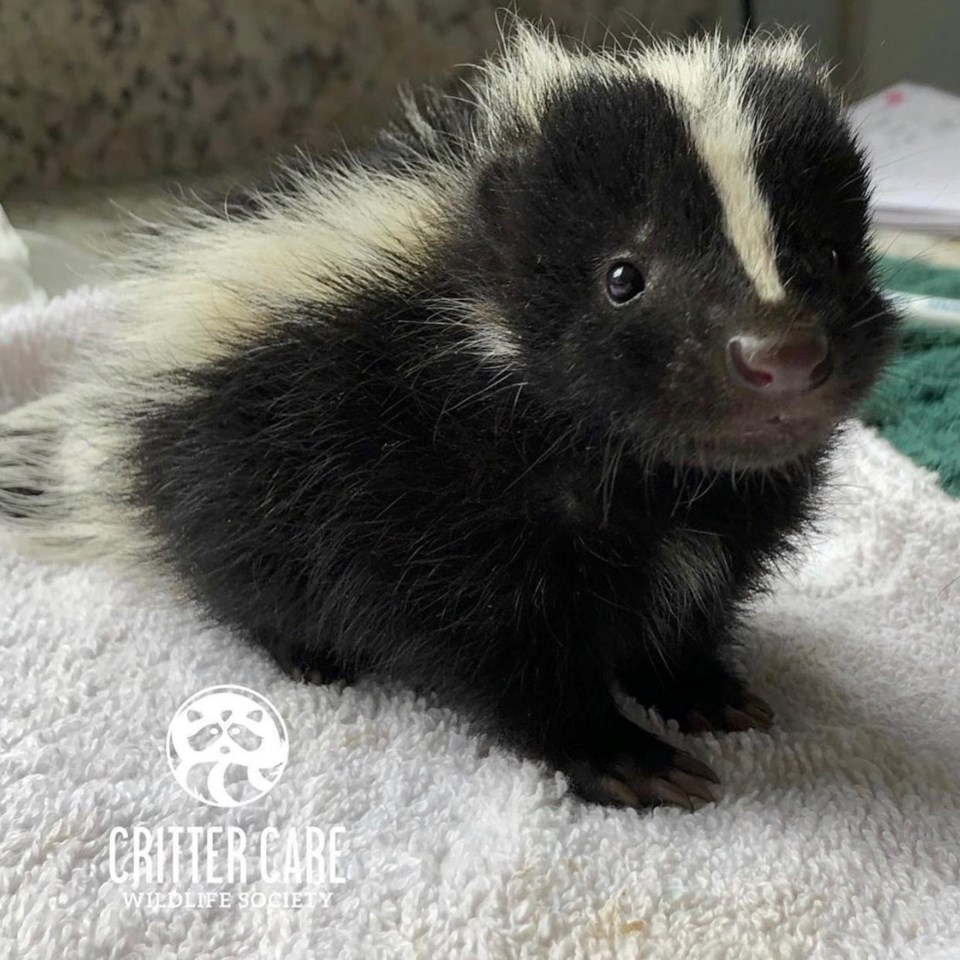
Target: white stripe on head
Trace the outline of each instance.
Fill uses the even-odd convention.
[[[506,59],[486,66],[481,99],[487,114],[492,141],[519,120],[535,131],[549,94],[582,75],[596,79],[640,73],[659,84],[672,100],[686,124],[696,150],[711,179],[724,211],[724,231],[761,301],[780,302],[787,296],[777,266],[776,239],[769,205],[759,186],[754,155],[759,138],[756,119],[744,94],[750,69],[765,67],[799,73],[805,69],[805,54],[796,33],[756,37],[740,43],[727,43],[716,34],[683,43],[667,42],[619,51],[609,50],[586,56],[566,50],[553,35],[519,22],[512,31]]]
[[[642,72],[661,85],[672,98],[684,118],[695,147],[712,180],[723,208],[725,231],[761,301],[780,302],[787,296],[778,270],[775,235],[769,205],[761,192],[754,161],[755,146],[758,140],[756,122],[743,93],[748,69],[762,64],[797,69],[803,62],[803,51],[796,37],[757,41],[729,47],[715,35],[693,44],[684,55],[671,45],[657,46],[640,55]]]

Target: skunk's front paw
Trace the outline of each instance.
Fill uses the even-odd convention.
[[[621,718],[615,730],[604,731],[594,744],[582,745],[559,765],[569,779],[572,790],[583,799],[601,804],[636,808],[666,804],[680,806],[692,811],[704,803],[715,801],[711,786],[720,781],[708,765],[684,752],[673,748],[654,735],[638,728]]]
[[[721,703],[714,701],[700,700],[688,706],[678,719],[679,727],[686,732],[699,733],[714,731],[737,732],[753,729],[768,730],[772,724],[775,715],[773,710],[766,701],[745,689],[733,702]]]
[[[764,700],[751,692],[742,681],[720,665],[709,671],[692,675],[680,675],[670,690],[657,697],[651,705],[664,719],[675,719],[683,732],[698,733],[714,731],[734,732],[755,729],[767,730],[774,720],[774,711]]]

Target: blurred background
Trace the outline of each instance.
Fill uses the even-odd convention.
[[[802,27],[809,41],[820,49],[822,57],[837,65],[835,77],[854,100],[903,80],[936,86],[960,94],[960,57],[957,50],[960,39],[960,3],[950,0],[852,0],[756,0],[748,5],[760,25],[788,24]],[[744,4],[738,0],[716,0],[712,15],[728,29],[742,17]]]
[[[0,198],[33,186],[105,181],[253,166],[297,142],[322,147],[360,136],[392,107],[396,86],[445,77],[454,67],[477,60],[496,47],[502,0],[18,0],[2,0],[0,10]],[[946,0],[689,0],[516,0],[514,6],[523,16],[551,18],[562,33],[597,43],[607,30],[620,37],[637,32],[681,35],[719,27],[732,35],[741,32],[746,16],[759,28],[777,24],[800,25],[825,58],[836,64],[835,79],[856,99],[904,79],[960,92],[957,45],[960,34],[960,4]]]
[[[132,217],[159,216],[177,191],[221,192],[264,173],[272,158],[299,145],[321,151],[360,141],[395,108],[397,86],[443,80],[496,50],[508,6],[524,17],[552,21],[560,34],[595,45],[610,37],[684,36],[717,29],[732,37],[781,25],[802,28],[808,44],[835,67],[831,77],[845,93],[875,169],[874,219],[885,251],[959,266],[960,190],[960,4],[955,0],[597,0],[256,0],[0,0],[0,305],[18,302],[39,289],[53,296],[93,277],[93,262],[108,259]]]

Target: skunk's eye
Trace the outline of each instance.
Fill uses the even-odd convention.
[[[834,273],[843,273],[847,271],[849,264],[848,260],[844,253],[839,248],[831,247],[828,252],[831,271]]]
[[[606,274],[606,288],[607,296],[614,305],[622,305],[632,300],[644,291],[645,283],[643,275],[632,263],[621,261],[612,265]]]
[[[830,276],[840,274],[846,270],[846,260],[838,248],[825,244],[817,249],[814,253],[811,264],[814,272],[821,276]]]

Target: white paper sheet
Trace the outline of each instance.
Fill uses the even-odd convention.
[[[960,235],[960,97],[929,87],[908,83],[900,83],[862,101],[851,108],[850,115],[869,157],[874,179],[873,216],[878,225]]]

